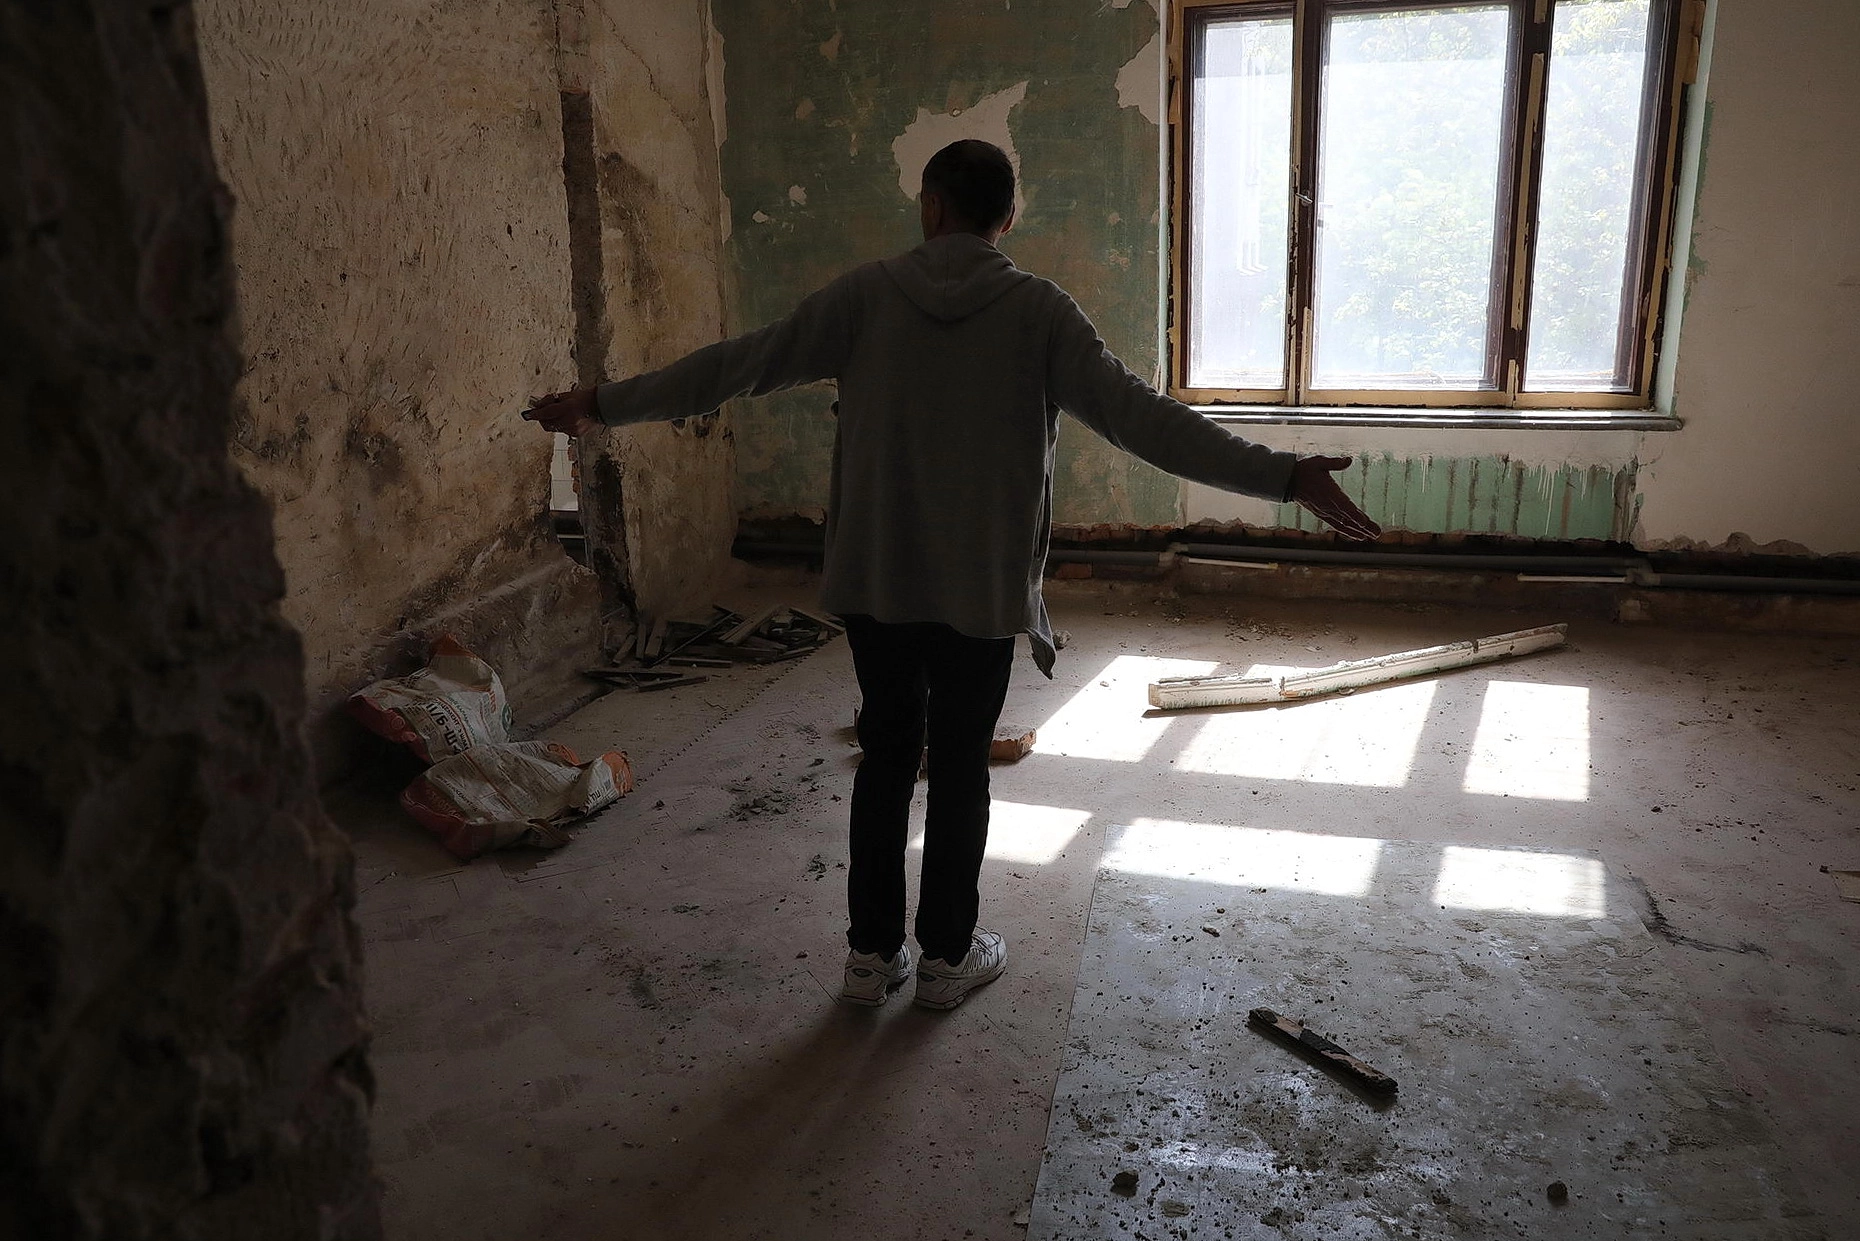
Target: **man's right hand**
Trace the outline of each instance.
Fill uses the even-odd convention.
[[[1343,492],[1331,475],[1351,465],[1352,457],[1311,456],[1300,458],[1294,466],[1291,499],[1349,539],[1372,540],[1380,535],[1382,529]]]
[[[605,429],[598,419],[596,389],[588,387],[551,394],[537,400],[532,408],[524,412],[523,418],[538,423],[547,430],[584,438]]]

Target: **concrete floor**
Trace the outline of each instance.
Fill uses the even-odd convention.
[[[844,809],[856,756],[845,729],[857,699],[843,642],[800,662],[659,695],[610,695],[548,732],[582,750],[629,749],[641,787],[556,854],[507,854],[458,868],[397,814],[382,790],[353,789],[334,809],[355,832],[379,1093],[375,1129],[391,1237],[397,1238],[1021,1238],[1027,1234],[1101,860],[1132,824],[1214,825],[1286,839],[1408,841],[1442,856],[1519,848],[1603,862],[1646,925],[1649,968],[1703,1034],[1700,1052],[1781,1149],[1781,1192],[1799,1235],[1860,1236],[1859,905],[1841,902],[1821,866],[1860,866],[1860,661],[1850,642],[1573,625],[1571,650],[1296,709],[1165,716],[1146,713],[1142,685],[1171,672],[1319,664],[1554,621],[1553,615],[1173,597],[1154,585],[1053,584],[1054,619],[1074,637],[1050,683],[1023,658],[1004,718],[1041,728],[1035,754],[995,773],[996,818],[983,892],[983,920],[1008,936],[1010,973],[951,1014],[832,1004],[843,953]],[[1302,881],[1295,866],[1279,889],[1233,886],[1229,913],[1259,918]],[[1471,1006],[1494,984],[1443,970],[1438,986]]]
[[[1590,854],[1438,845],[1246,827],[1140,820],[1119,829],[1098,877],[1029,1241],[1118,1236],[1203,1241],[1373,1241],[1393,1237],[1594,1239],[1669,1235],[1696,1241],[1777,1241],[1826,1237],[1793,1188],[1784,1157],[1749,1101],[1729,1080],[1675,979],[1651,958],[1657,945],[1633,913],[1639,895]],[[1395,1080],[1400,1093],[1381,1097],[1346,1074],[1326,1073],[1248,1024],[1254,1006],[1298,1016]]]

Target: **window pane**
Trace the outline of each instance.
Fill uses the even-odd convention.
[[[1544,154],[1535,255],[1525,386],[1534,391],[1618,389],[1627,385],[1628,376],[1617,374],[1644,83],[1648,57],[1649,0],[1559,0],[1555,8],[1545,120]]]
[[[1494,239],[1510,17],[1509,5],[1490,4],[1334,16],[1329,23],[1322,97],[1312,387],[1329,389],[1471,389],[1491,387],[1487,342],[1494,274]]]
[[[1205,25],[1191,100],[1189,387],[1281,389],[1285,383],[1286,292],[1291,105],[1292,25],[1289,17],[1214,20]]]

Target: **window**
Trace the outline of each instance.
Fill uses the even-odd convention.
[[[1173,390],[1189,402],[1333,405],[1638,408],[1649,403],[1682,80],[1677,17],[1681,0],[1177,0],[1173,37],[1174,252],[1171,337]]]

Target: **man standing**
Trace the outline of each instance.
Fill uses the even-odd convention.
[[[832,378],[840,389],[821,604],[844,617],[863,702],[858,729],[863,755],[851,801],[848,956],[842,999],[874,1006],[917,973],[916,1004],[947,1010],[1005,971],[1006,947],[1000,934],[978,928],[979,882],[989,819],[988,750],[1008,686],[1015,635],[1026,633],[1037,665],[1050,677],[1055,649],[1041,588],[1048,545],[1057,415],[1064,410],[1119,447],[1173,474],[1225,490],[1302,505],[1349,537],[1374,538],[1380,529],[1344,495],[1331,476],[1348,458],[1297,457],[1245,441],[1139,380],[1107,350],[1090,321],[1059,286],[1018,269],[994,244],[1013,223],[1015,174],[1005,152],[986,142],[964,139],[940,150],[924,168],[920,201],[924,244],[901,256],[856,268],[805,299],[787,318],[626,381],[552,395],[524,414],[550,430],[581,435],[605,426],[703,415],[729,399]],[[905,938],[905,859],[910,801],[927,740],[928,789],[921,890],[914,931],[924,959],[915,964]]]

